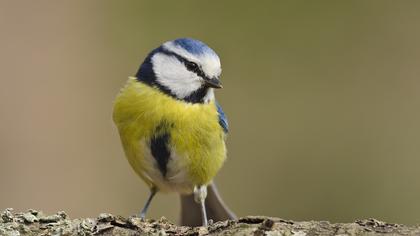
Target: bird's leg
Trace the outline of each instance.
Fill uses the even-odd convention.
[[[202,221],[202,225],[204,226],[208,226],[207,214],[206,213],[205,201],[207,194],[207,186],[201,185],[203,186],[198,186],[194,187],[194,198],[196,202],[200,204],[201,209]]]
[[[145,218],[147,211],[153,198],[157,192],[157,188],[156,187],[152,187],[150,191],[150,194],[140,214],[140,218],[143,219]]]

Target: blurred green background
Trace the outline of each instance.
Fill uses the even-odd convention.
[[[128,216],[139,212],[148,194],[147,188],[134,173],[125,159],[116,130],[111,120],[112,101],[127,77],[133,75],[148,52],[163,42],[180,37],[192,37],[204,41],[220,54],[223,70],[222,78],[225,89],[218,91],[217,96],[229,118],[231,128],[228,141],[229,159],[216,179],[225,200],[238,215],[267,215],[296,220],[329,220],[335,222],[346,222],[361,218],[373,217],[392,222],[411,224],[420,223],[420,78],[420,1],[249,1],[96,1],[0,1],[0,210],[10,206],[18,210],[34,208],[50,213],[65,209],[73,218],[93,216],[103,211]],[[178,218],[179,199],[175,194],[160,195],[153,202],[149,217],[158,218],[163,215],[174,221]]]

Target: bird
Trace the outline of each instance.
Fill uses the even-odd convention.
[[[219,57],[214,50],[204,43],[198,40],[190,38],[179,38],[164,43],[150,52],[141,64],[135,76],[131,76],[115,98],[113,110],[113,120],[118,130],[125,155],[129,163],[139,177],[146,183],[150,190],[150,194],[139,216],[144,219],[154,196],[158,192],[166,193],[175,192],[181,194],[181,223],[194,226],[199,225],[201,215],[201,225],[208,226],[208,215],[214,220],[235,219],[235,215],[223,202],[214,183],[213,179],[224,164],[227,154],[225,142],[229,128],[226,116],[221,106],[215,99],[215,89],[222,89],[220,78],[222,69]]]

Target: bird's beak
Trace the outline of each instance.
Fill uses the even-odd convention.
[[[220,81],[217,77],[213,78],[208,78],[204,79],[206,85],[212,88],[216,88],[219,89],[223,88],[223,87]]]

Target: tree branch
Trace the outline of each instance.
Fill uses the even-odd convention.
[[[374,219],[364,220],[360,220],[353,223],[341,223],[333,224],[326,221],[317,221],[297,222],[262,216],[257,217],[253,216],[245,217],[235,221],[228,221],[216,222],[207,227],[194,227],[178,226],[169,222],[164,218],[157,220],[142,220],[136,217],[125,218],[108,214],[101,214],[96,218],[74,219],[69,219],[63,211],[56,214],[47,216],[40,212],[33,210],[23,213],[13,213],[11,209],[6,209],[0,216],[0,235],[195,235],[197,236],[204,235],[293,235],[297,236],[318,235],[420,235],[420,227],[415,227],[386,223]]]

